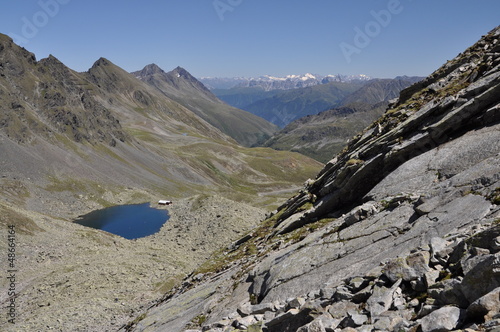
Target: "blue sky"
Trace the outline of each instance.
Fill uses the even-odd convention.
[[[305,73],[328,74],[364,74],[376,77],[393,77],[399,75],[427,75],[458,54],[500,23],[500,0],[308,0],[99,0],[0,0],[0,32],[11,36],[19,44],[35,54],[40,59],[52,54],[74,70],[85,71],[100,57],[104,57],[128,71],[138,70],[150,63],[155,63],[167,71],[181,65],[196,77],[214,76],[218,77],[301,74]]]

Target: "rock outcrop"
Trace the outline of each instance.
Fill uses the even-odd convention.
[[[499,278],[500,216],[500,26],[424,80],[406,89],[381,118],[353,140],[346,149],[326,165],[315,180],[309,180],[301,192],[289,200],[252,232],[213,258],[171,292],[123,329],[135,331],[377,331],[442,331],[465,328],[492,331],[500,326],[498,299]]]
[[[346,278],[334,287],[326,285],[319,289],[313,289],[306,294],[281,301],[266,302],[258,304],[245,303],[222,319],[191,331],[232,331],[236,330],[259,331],[301,331],[305,332],[322,331],[338,331],[351,328],[360,331],[415,331],[419,328],[423,331],[448,331],[460,328],[489,330],[493,327],[500,326],[499,280],[498,265],[500,224],[475,227],[459,234],[449,234],[446,238],[433,237],[428,245],[413,250],[408,256],[395,258],[383,263],[380,268],[365,275]]]

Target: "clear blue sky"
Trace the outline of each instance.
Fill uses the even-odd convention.
[[[260,0],[17,0],[0,0],[0,32],[9,35],[40,59],[52,54],[74,70],[85,71],[100,57],[106,58],[128,71],[138,70],[150,63],[155,63],[167,71],[181,65],[196,77],[214,76],[218,77],[301,74],[309,72],[320,74],[365,74],[375,77],[393,77],[399,75],[427,75],[458,54],[500,23],[500,1],[496,0]]]

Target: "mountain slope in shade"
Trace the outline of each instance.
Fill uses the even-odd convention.
[[[387,102],[383,102],[373,105],[361,103],[356,103],[322,112],[316,115],[307,116],[294,121],[281,130],[268,140],[261,145],[278,150],[295,151],[325,163],[331,159],[332,154],[340,152],[354,135],[360,132],[383,114],[388,104]]]
[[[234,87],[230,89],[215,89],[211,90],[218,98],[228,104],[237,108],[244,109],[248,106],[261,100],[272,97],[275,95],[282,93],[282,90],[276,90],[266,91],[262,88],[257,86],[258,87]]]
[[[162,92],[167,97],[178,102],[194,112],[202,118],[243,145],[250,146],[267,137],[271,136],[277,129],[275,126],[263,119],[250,113],[230,106],[221,101],[200,82],[184,69],[179,67],[169,72],[165,72],[156,65],[152,64],[147,66],[143,70],[132,73],[138,78]]]

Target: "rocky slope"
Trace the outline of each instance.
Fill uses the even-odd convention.
[[[393,330],[404,331],[440,331],[460,329],[496,331],[500,325],[499,285],[500,157],[500,27],[497,27],[478,42],[424,80],[406,89],[381,118],[352,140],[347,148],[327,164],[314,180],[308,181],[302,191],[290,199],[249,234],[226,248],[195,272],[175,290],[168,293],[122,329],[136,331],[357,331]]]

